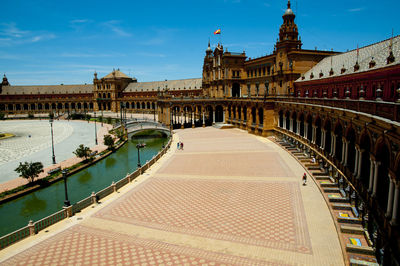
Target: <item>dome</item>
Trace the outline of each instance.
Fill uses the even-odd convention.
[[[290,0],[288,0],[287,7],[287,8],[283,16],[291,16],[293,15],[294,17],[294,14],[291,8]]]
[[[289,8],[285,11],[284,16],[289,15],[294,15],[293,11]]]

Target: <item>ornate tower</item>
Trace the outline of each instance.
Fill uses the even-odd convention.
[[[288,49],[301,49],[301,40],[299,40],[297,24],[296,26],[295,21],[294,23],[295,15],[291,8],[290,0],[288,0],[287,6],[287,10],[285,12],[282,17],[283,19],[283,23],[280,28],[279,35],[279,40],[277,41],[276,48],[278,49],[284,47]]]

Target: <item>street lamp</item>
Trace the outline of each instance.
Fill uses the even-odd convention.
[[[51,119],[49,120],[51,127],[51,133],[52,149],[52,158],[53,164],[56,164],[56,162],[54,150],[53,132],[53,119]]]
[[[96,112],[94,112],[94,116],[95,126],[95,143],[97,146],[98,143],[97,138],[97,134],[96,119]]]
[[[139,168],[141,167],[140,158],[140,149],[145,147],[147,145],[144,143],[139,143],[135,145],[137,146],[136,147],[138,151],[138,162],[137,167]]]
[[[66,169],[62,170],[62,175],[64,180],[65,196],[64,206],[67,207],[69,207],[71,205],[69,200],[68,200],[67,183],[67,179],[66,179],[68,171],[69,170]]]

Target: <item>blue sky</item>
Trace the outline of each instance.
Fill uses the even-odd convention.
[[[257,57],[271,53],[279,31],[287,1],[258,0],[146,1],[74,1],[2,0],[0,22],[0,74],[6,73],[11,85],[79,84],[92,82],[95,69],[101,78],[116,68],[142,81],[147,81],[201,77],[203,60],[209,37],[213,46],[220,40],[212,35],[218,27],[222,30],[221,41],[228,50],[240,52],[245,50],[248,57]],[[395,36],[399,34],[398,11],[400,7],[400,1],[346,1],[342,0],[330,1],[292,1],[292,8],[296,15],[296,20],[304,49],[317,49],[344,51],[376,42],[390,37],[393,27]]]

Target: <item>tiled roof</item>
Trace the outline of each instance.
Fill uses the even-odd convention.
[[[387,58],[389,55],[389,48],[391,41],[390,39],[379,42],[365,47],[359,48],[359,54],[358,59],[359,69],[355,71],[354,67],[357,61],[357,49],[325,58],[304,74],[304,80],[301,76],[296,82],[315,80],[352,74],[381,68],[392,65],[400,64],[400,35],[393,38],[392,43],[392,49],[395,60],[393,63],[387,64]],[[370,62],[375,60],[375,65],[370,68]],[[345,72],[341,73],[342,68],[346,69]],[[330,75],[331,67],[334,73]],[[319,76],[322,71],[323,76]],[[312,74],[314,78],[310,78]]]
[[[131,78],[122,72],[118,69],[116,70],[112,70],[114,71],[110,73],[103,78],[105,79],[120,78],[124,78],[131,79]]]
[[[144,82],[130,83],[126,89],[125,88],[124,92],[129,92],[152,91],[156,91],[160,90],[161,91],[165,89],[166,87],[170,90],[176,91],[179,90],[189,90],[200,89],[202,85],[202,81],[201,77],[196,79],[192,79],[172,80],[164,81]]]
[[[89,93],[93,93],[93,84],[79,84],[77,85],[46,85],[40,86],[42,85],[26,86],[3,86],[1,95],[18,95],[41,94],[72,94]]]

